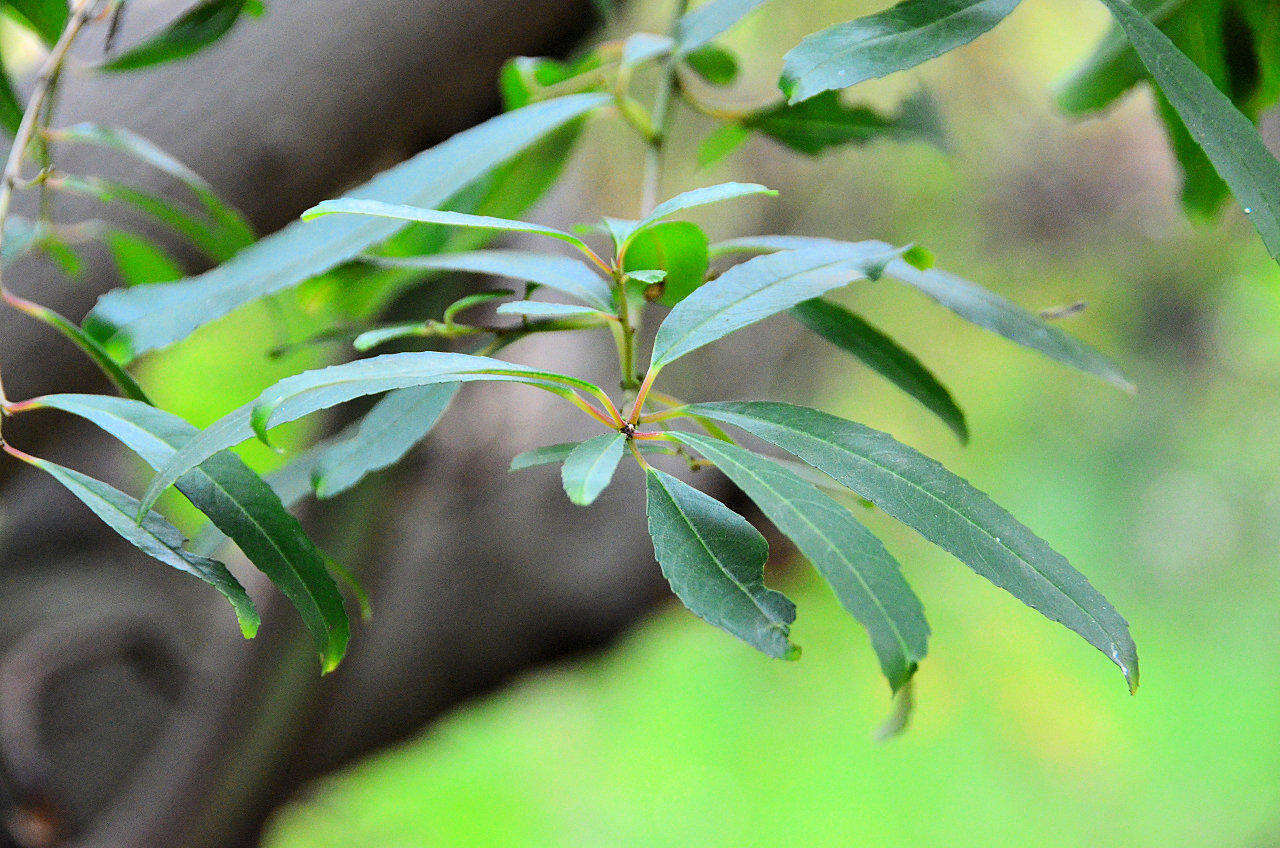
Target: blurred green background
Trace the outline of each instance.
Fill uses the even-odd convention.
[[[416,739],[308,788],[268,828],[270,846],[655,846],[856,845],[1247,846],[1280,844],[1280,462],[1280,275],[1233,205],[1222,221],[1192,225],[1176,205],[1177,178],[1143,92],[1098,121],[1072,125],[1054,113],[1052,83],[1087,52],[1107,23],[1100,6],[1074,0],[1028,0],[1003,26],[968,49],[854,94],[886,106],[921,84],[935,93],[949,120],[953,150],[883,145],[802,161],[760,142],[707,174],[678,168],[668,175],[667,192],[733,177],[762,178],[783,192],[762,219],[709,220],[720,234],[751,229],[919,242],[933,249],[941,264],[1038,310],[1086,300],[1090,308],[1065,326],[1112,355],[1140,388],[1131,398],[969,327],[889,281],[850,291],[848,301],[919,354],[953,390],[970,417],[973,443],[963,450],[922,410],[849,360],[795,360],[824,407],[889,431],[965,475],[1063,552],[1129,619],[1142,659],[1142,687],[1133,698],[1108,660],[889,521],[869,516],[923,598],[935,634],[917,686],[918,709],[905,736],[879,743],[874,733],[892,706],[864,636],[804,565],[775,556],[773,578],[801,607],[793,636],[806,650],[800,663],[771,662],[674,605],[661,609],[606,653],[545,669],[453,714]],[[796,12],[760,14],[727,40],[751,60],[742,85],[719,98],[738,104],[766,101],[786,47],[859,4],[821,0]],[[606,210],[636,192],[625,143],[599,129],[585,146],[575,171],[610,175],[585,187]],[[664,26],[662,4],[643,5],[616,28]],[[709,128],[684,114],[682,141],[689,151]]]

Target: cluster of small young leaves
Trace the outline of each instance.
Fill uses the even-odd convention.
[[[767,542],[744,518],[656,465],[666,461],[719,468],[803,554],[865,629],[892,689],[905,687],[926,652],[929,629],[921,606],[893,557],[840,498],[872,503],[1042,614],[1069,627],[1109,657],[1136,687],[1139,665],[1127,625],[1111,604],[1045,542],[960,477],[886,434],[814,409],[774,402],[686,403],[655,388],[668,365],[747,326],[784,313],[905,390],[964,440],[968,426],[955,398],[916,356],[827,295],[848,285],[883,287],[888,278],[910,285],[972,324],[1126,389],[1127,381],[1104,357],[1045,321],[973,283],[934,268],[931,254],[917,247],[783,235],[750,236],[714,244],[683,214],[695,207],[773,193],[750,182],[707,185],[651,205],[638,220],[609,219],[570,231],[517,220],[554,182],[589,116],[612,113],[633,128],[660,160],[673,97],[721,124],[703,148],[704,160],[725,155],[753,132],[804,155],[879,139],[941,141],[937,113],[923,94],[908,98],[893,115],[846,103],[839,91],[857,82],[913,66],[980,36],[1013,10],[1017,0],[914,0],[812,35],[789,54],[781,84],[785,99],[763,109],[737,114],[702,99],[735,78],[740,59],[713,41],[763,0],[710,0],[679,18],[669,35],[638,34],[567,61],[525,58],[510,61],[500,79],[507,112],[425,151],[260,241],[187,169],[132,135],[90,127],[61,131],[64,139],[109,145],[167,170],[191,187],[211,228],[198,237],[181,212],[110,185],[75,183],[107,200],[132,204],[186,234],[221,265],[189,278],[135,242],[121,268],[161,268],[105,295],[84,322],[64,328],[120,385],[125,398],[59,394],[3,405],[6,416],[50,408],[85,418],[120,440],[157,471],[141,500],[7,445],[8,452],[50,473],[117,532],[146,553],[209,582],[226,595],[249,636],[258,617],[240,583],[213,557],[228,539],[290,599],[310,632],[325,671],[340,662],[349,637],[348,619],[331,571],[344,576],[306,536],[288,508],[305,496],[332,497],[400,459],[433,428],[463,382],[509,382],[553,393],[585,414],[597,433],[577,443],[547,446],[515,458],[513,469],[558,462],[569,500],[584,507],[600,496],[629,452],[647,479],[646,511],[657,561],[676,594],[693,612],[772,657],[793,658],[794,604],[763,584]],[[399,350],[289,376],[201,431],[150,405],[124,367],[249,303],[307,285],[332,292],[358,353],[394,343]],[[1105,0],[1136,53],[1275,251],[1276,169],[1249,122],[1148,19],[1122,0]],[[618,349],[622,401],[588,380],[500,360],[495,354],[522,338],[549,332],[604,330]],[[360,421],[263,479],[229,450],[280,425],[355,398],[383,396]],[[469,295],[435,315],[386,327],[373,322],[390,297],[447,272],[512,279],[518,287]],[[217,35],[253,3],[201,4],[140,55],[176,55]],[[205,532],[188,541],[151,508],[173,485],[210,520]],[[487,240],[504,231],[542,237],[560,245],[559,252],[487,249]],[[640,314],[657,302],[668,308],[646,362],[636,344]],[[736,443],[739,431],[793,458],[749,450]],[[648,102],[636,89],[642,67],[660,79]],[[474,307],[497,302],[494,321],[472,319]],[[469,345],[469,353],[427,348],[443,344]]]

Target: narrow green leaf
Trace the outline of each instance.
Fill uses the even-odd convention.
[[[11,136],[15,134],[20,126],[25,107],[18,97],[6,69],[0,64],[0,124]]]
[[[621,432],[600,435],[585,441],[575,447],[566,458],[562,467],[562,479],[565,491],[573,503],[580,506],[589,506],[610,483],[626,449],[626,437]]]
[[[765,0],[708,0],[685,14],[677,24],[676,39],[682,52],[693,51],[725,32],[763,3]]]
[[[1078,370],[1097,376],[1126,391],[1134,391],[1133,386],[1115,366],[1095,350],[1022,308],[986,289],[943,271],[920,269],[904,258],[894,256],[884,266],[884,273],[916,288],[967,321]],[[730,240],[714,246],[711,255],[720,256],[739,251],[803,251],[828,249],[837,255],[842,248],[859,257],[889,247],[875,241],[850,243],[828,239],[794,236],[757,236]]]
[[[710,437],[674,431],[670,435],[711,461],[760,508],[773,524],[793,541],[832,587],[844,608],[867,628],[882,669],[894,692],[907,682],[926,653],[929,630],[919,601],[904,579],[896,562],[876,537],[838,503],[785,468],[750,451]]]
[[[662,471],[650,468],[646,475],[648,525],[659,565],[677,597],[695,614],[773,658],[796,659],[800,650],[789,642],[790,626],[796,618],[796,606],[782,594],[765,587],[763,580],[768,548],[766,540],[751,524],[718,501]]]
[[[750,131],[737,122],[724,124],[706,137],[700,145],[696,156],[698,167],[707,168],[719,162],[737,150],[750,136]]]
[[[497,300],[514,296],[515,292],[508,290],[495,290],[474,293],[463,297],[448,306],[441,315],[445,326],[452,326],[455,322],[456,316],[474,307]]]
[[[520,454],[513,458],[509,470],[514,471],[556,463],[563,463],[582,442],[570,442],[539,447]],[[641,454],[647,455],[672,453],[670,449],[654,441],[636,441],[636,447]]]
[[[359,397],[421,385],[483,381],[519,382],[551,390],[569,391],[568,385],[602,395],[603,391],[588,382],[486,357],[430,351],[388,354],[305,372],[286,378],[261,393],[258,398],[219,419],[178,450],[158,472],[142,500],[148,507],[179,477],[213,455],[274,427]]]
[[[214,43],[228,33],[243,14],[260,15],[264,9],[258,0],[203,0],[149,39],[133,48],[124,52],[102,65],[103,70],[119,72],[139,69],[187,57]]]
[[[708,240],[701,228],[691,222],[676,221],[659,223],[637,234],[627,248],[623,267],[628,273],[647,268],[662,269],[666,274],[663,284],[661,302],[672,307],[704,283],[708,268]]]
[[[69,8],[66,0],[5,0],[4,5],[11,9],[21,21],[27,24],[31,30],[39,36],[46,46],[53,46],[58,40],[65,29],[69,19]]]
[[[184,541],[180,532],[158,513],[148,511],[140,525],[136,520],[139,510],[138,501],[107,484],[70,469],[42,459],[22,455],[23,460],[48,473],[81,501],[117,534],[141,551],[163,563],[207,582],[225,596],[232,606],[245,638],[253,638],[260,624],[260,618],[251,600],[239,582],[222,563],[196,555],[184,549]]]
[[[158,246],[139,236],[119,230],[110,230],[103,235],[103,240],[106,245],[123,283],[127,286],[148,285],[180,279],[184,273],[177,261]]]
[[[510,232],[522,232],[545,236],[566,242],[589,255],[591,249],[574,235],[550,227],[519,221],[410,206],[356,198],[341,198],[325,201],[304,212],[300,218],[305,222],[330,214],[340,213],[361,215],[407,221]]]
[[[457,384],[438,384],[397,390],[389,393],[368,412],[351,435],[328,448],[311,476],[315,494],[322,499],[331,498],[349,489],[369,474],[391,466],[405,456],[411,448],[425,437],[435,425],[456,393]]]
[[[577,305],[531,301],[516,301],[502,304],[496,310],[497,314],[518,316],[529,319],[542,320],[594,318],[604,322],[612,316],[604,312],[590,307]]]
[[[738,77],[739,67],[736,57],[728,50],[713,44],[709,44],[683,55],[683,59],[690,69],[712,85],[721,86],[732,85]]]
[[[936,103],[928,93],[921,91],[905,99],[895,114],[884,114],[871,107],[846,105],[836,91],[828,91],[795,105],[785,103],[747,116],[742,121],[743,126],[766,135],[798,153],[814,157],[831,148],[851,144],[866,144],[879,139],[888,139],[903,142],[918,138],[945,150],[946,135]]]
[[[370,259],[377,264],[392,267],[452,271],[501,276],[555,289],[604,311],[613,311],[612,294],[608,283],[588,265],[570,257],[515,250],[485,250],[463,253],[444,253],[439,255]]]
[[[866,251],[860,255],[854,251],[821,247],[782,252],[758,257],[735,266],[699,288],[675,306],[658,329],[654,344],[650,368],[660,369],[676,359],[730,333],[858,279],[866,278],[870,268],[880,265],[897,251],[887,245],[877,251]]]
[[[271,487],[231,452],[216,452],[185,472],[175,486],[222,532],[238,545],[248,559],[289,598],[311,633],[325,671],[335,668],[345,652],[350,629],[338,590],[328,574],[323,557]],[[87,419],[121,441],[154,468],[160,469],[198,436],[199,430],[176,416],[140,402],[98,395],[53,395],[34,400],[31,406],[55,408]],[[141,506],[129,499],[136,506],[127,519],[136,523]]]
[[[1180,52],[1163,32],[1124,0],[1102,0],[1112,13],[1164,94],[1242,206],[1273,258],[1280,260],[1280,163],[1265,146],[1254,126],[1192,61]]]
[[[972,41],[998,24],[1018,5],[1019,0],[904,0],[889,9],[834,26],[806,37],[785,56],[780,86],[793,104],[829,90],[840,90],[864,81],[911,68]]]
[[[1123,672],[1132,690],[1138,683],[1138,657],[1126,622],[1106,599],[1058,553],[989,498],[935,461],[880,432],[813,409],[769,402],[696,404],[687,411],[738,427],[797,456],[912,528],[983,576],[1049,618],[1067,626],[1111,658]]]
[[[632,225],[623,242],[621,253],[625,253],[628,244],[641,232],[668,217],[701,206],[753,195],[777,196],[777,192],[762,185],[750,183],[735,183],[731,182],[694,189],[680,194],[657,205],[647,217]]]
[[[190,332],[256,299],[286,290],[352,259],[405,228],[404,222],[373,217],[336,215],[309,222],[297,222],[239,252],[231,261],[199,276],[143,290],[119,289],[102,297],[85,324],[110,348],[128,359],[185,338]],[[383,173],[345,196],[426,207],[441,205],[547,135],[609,101],[604,94],[582,94],[538,103],[493,119],[454,137]]]
[[[964,415],[950,393],[914,355],[868,322],[840,305],[819,298],[794,306],[790,312],[801,324],[833,344],[861,360],[869,367],[896,385],[936,415],[956,434],[962,443],[968,441],[968,431]]]

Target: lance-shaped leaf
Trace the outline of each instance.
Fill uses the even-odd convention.
[[[676,359],[730,333],[858,279],[874,275],[897,250],[886,246],[860,254],[849,250],[820,247],[776,253],[752,259],[735,266],[693,292],[674,307],[658,329],[651,358],[651,369],[661,369]]]
[[[715,438],[674,431],[671,435],[713,463],[760,508],[773,524],[792,540],[831,586],[844,608],[866,627],[882,669],[895,692],[909,679],[926,653],[929,631],[920,602],[904,579],[895,560],[876,537],[835,500],[784,467],[750,451]]]
[[[5,4],[39,36],[47,46],[53,46],[58,40],[67,25],[69,14],[69,8],[66,0],[6,0]]]
[[[594,437],[579,444],[568,454],[562,467],[562,482],[567,495],[574,504],[581,506],[589,506],[610,483],[626,449],[626,437],[621,433],[611,433]]]
[[[739,638],[772,658],[796,659],[800,650],[789,642],[790,626],[796,618],[796,607],[787,597],[764,586],[763,571],[768,553],[768,542],[751,524],[715,499],[658,469],[649,468],[646,475],[648,525],[658,563],[677,597],[696,615]]]
[[[176,260],[159,246],[140,236],[120,230],[109,230],[101,237],[111,255],[119,276],[126,286],[148,285],[180,279],[183,275],[183,270]]]
[[[972,41],[998,24],[1018,5],[1019,0],[904,0],[889,9],[828,28],[805,38],[786,55],[780,85],[791,103],[798,103],[824,91],[843,89],[864,81],[911,68]]]
[[[629,231],[623,234],[621,253],[625,254],[628,244],[636,235],[666,218],[697,207],[753,195],[777,196],[777,192],[762,185],[751,183],[735,183],[731,182],[694,189],[675,196],[655,206],[651,213],[641,220],[629,225]]]
[[[866,105],[854,106],[846,105],[835,91],[821,94],[801,103],[792,104],[785,103],[745,116],[741,125],[766,135],[800,154],[815,156],[831,148],[851,144],[864,144],[883,138],[903,142],[919,138],[942,149],[946,148],[946,134],[935,101],[927,92],[922,91],[905,98],[894,114],[886,114]]]
[[[951,428],[963,443],[968,441],[968,431],[963,413],[950,393],[914,355],[871,324],[842,306],[822,299],[813,299],[792,308],[791,313],[801,324],[843,350],[853,355],[918,401]]]
[[[203,0],[143,43],[113,58],[102,66],[105,71],[128,71],[176,60],[193,54],[214,43],[228,33],[243,14],[258,16],[264,11],[260,0]]]
[[[579,387],[599,396],[604,392],[588,382],[490,358],[457,353],[411,352],[384,355],[309,371],[285,379],[268,388],[254,400],[219,419],[178,450],[158,472],[142,500],[148,507],[178,478],[213,455],[274,427],[359,397],[416,386],[440,383],[482,381],[508,381],[533,385],[563,394]]]
[[[367,216],[332,215],[311,222],[297,222],[239,252],[232,260],[198,277],[145,289],[117,289],[101,298],[85,325],[125,359],[171,344],[204,325],[251,301],[292,287],[352,259],[404,228],[406,222]],[[464,132],[383,173],[345,196],[426,207],[439,206],[548,134],[607,102],[607,95],[583,94],[537,103],[496,118]]]
[[[1106,599],[1056,551],[981,492],[933,460],[900,443],[885,433],[812,409],[779,403],[746,402],[696,404],[688,412],[736,426],[789,452],[856,492],[1045,616],[1072,629],[1113,660],[1122,671],[1132,689],[1138,685],[1138,657],[1126,622]]]
[[[578,305],[529,301],[517,301],[502,304],[496,310],[496,314],[519,316],[524,318],[538,320],[583,319],[594,318],[604,322],[614,317],[600,310]]]
[[[456,393],[457,384],[441,384],[407,388],[390,392],[367,413],[351,435],[328,447],[320,459],[312,475],[312,482],[316,495],[322,499],[333,497],[349,489],[370,473],[386,468],[402,459],[412,447],[424,438],[435,425]]]
[[[571,442],[538,447],[520,454],[512,459],[509,470],[514,471],[556,463],[563,463],[582,442]],[[671,449],[657,442],[636,440],[635,446],[641,454],[647,455],[672,453]]]
[[[233,607],[244,636],[252,639],[260,624],[260,618],[252,602],[239,582],[222,563],[187,551],[180,531],[156,512],[148,512],[141,523],[136,522],[140,504],[135,499],[105,483],[68,468],[9,449],[10,453],[49,474],[80,500],[113,530],[136,548],[163,563],[207,582],[224,595]]]
[[[1115,366],[1097,351],[1035,315],[987,289],[943,271],[921,269],[893,255],[883,267],[883,273],[916,288],[967,321],[1078,370],[1097,376],[1126,391],[1134,391],[1133,386]],[[737,251],[803,251],[825,247],[836,253],[843,248],[858,256],[889,247],[877,242],[846,243],[831,239],[777,235],[738,238],[713,246],[713,255],[725,255]]]
[[[343,656],[349,636],[348,620],[337,589],[325,568],[324,557],[306,535],[298,520],[286,510],[279,496],[236,455],[223,451],[212,455],[182,475],[175,485],[221,532],[236,542],[247,558],[282,591],[298,611],[313,637],[325,672],[335,667]],[[197,429],[179,417],[143,403],[115,397],[92,395],[52,395],[30,402],[31,408],[55,408],[87,419],[115,437],[154,468],[161,468],[200,433]],[[136,502],[129,520],[135,523],[141,507]]]
[[[763,0],[708,0],[682,16],[676,27],[676,40],[681,52],[692,51],[706,44],[733,26],[765,1]]]
[[[369,260],[383,266],[412,269],[453,271],[501,276],[555,289],[604,311],[613,311],[611,288],[602,277],[581,261],[569,257],[516,250],[484,250],[471,252],[397,258],[378,258]]]
[[[301,217],[304,222],[335,213],[351,214],[405,221],[487,230],[528,233],[545,236],[566,242],[590,256],[594,253],[582,240],[573,235],[551,227],[521,221],[411,206],[357,198],[339,198],[325,201],[304,212]]]
[[[1111,12],[1165,96],[1242,206],[1273,258],[1280,260],[1280,163],[1265,146],[1256,128],[1191,60],[1179,51],[1165,34],[1125,0],[1101,0]]]

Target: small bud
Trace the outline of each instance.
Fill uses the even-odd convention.
[[[655,302],[661,299],[665,291],[665,282],[659,282],[650,284],[644,288],[644,296],[647,301],[651,302]]]

